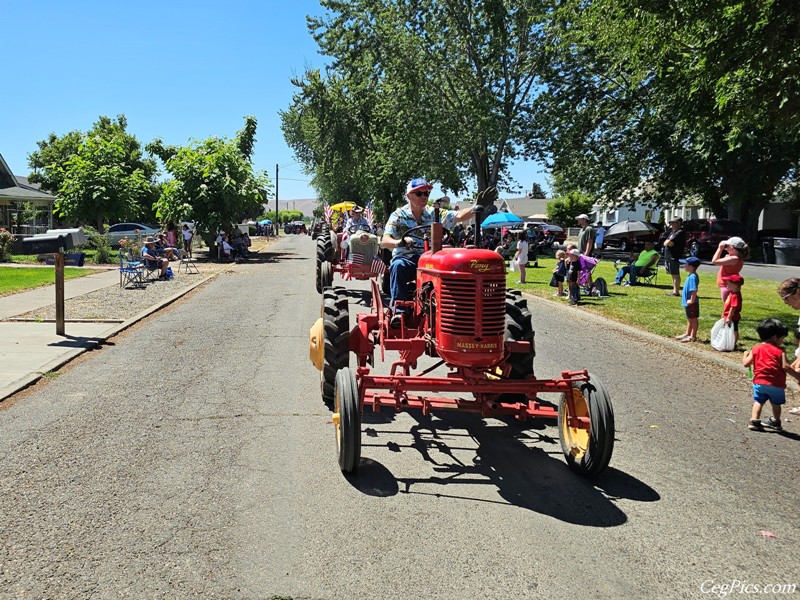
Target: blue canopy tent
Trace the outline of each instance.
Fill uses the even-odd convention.
[[[269,219],[265,219],[257,222],[260,225],[265,225],[272,224],[273,222],[273,221]]]
[[[481,223],[481,227],[485,229],[488,228],[493,228],[510,227],[516,225],[520,225],[524,223],[524,220],[511,213],[503,212],[498,212],[489,216]]]

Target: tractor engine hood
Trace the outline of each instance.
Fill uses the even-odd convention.
[[[453,273],[457,272],[464,273],[472,273],[481,275],[492,274],[505,275],[505,263],[502,257],[495,252],[483,249],[451,248],[444,248],[434,254],[427,252],[421,256],[418,265],[419,269]]]

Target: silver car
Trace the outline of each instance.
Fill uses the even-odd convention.
[[[109,242],[112,247],[118,247],[120,242],[124,238],[130,238],[135,239],[138,234],[142,238],[155,235],[159,229],[146,225],[137,223],[119,223],[109,227],[106,236]]]

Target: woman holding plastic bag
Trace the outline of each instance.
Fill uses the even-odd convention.
[[[741,290],[744,280],[739,274],[733,274],[722,278],[728,293],[724,305],[722,317],[713,327],[711,333],[711,346],[720,351],[734,351],[738,340],[738,327],[741,316],[742,301]]]

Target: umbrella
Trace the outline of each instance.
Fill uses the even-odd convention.
[[[486,228],[490,228],[507,227],[512,225],[525,223],[522,219],[511,213],[502,212],[498,212],[489,216],[482,222],[481,227]]]
[[[648,223],[637,220],[625,220],[614,224],[605,232],[605,238],[628,237],[639,237],[651,235],[659,231]]]
[[[264,219],[258,222],[259,225],[263,225],[272,224],[272,220],[268,219]]]
[[[345,201],[332,205],[330,208],[335,211],[341,211],[350,210],[356,207],[356,203],[349,201]]]

